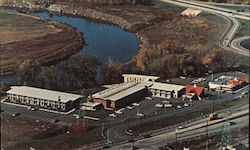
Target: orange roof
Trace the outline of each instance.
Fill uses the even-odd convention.
[[[246,77],[238,77],[237,79],[240,81],[245,82],[247,80]]]
[[[191,85],[186,85],[186,95],[190,93],[194,93],[198,96],[200,96],[204,89],[204,87],[200,86],[193,87],[195,86]]]
[[[239,85],[243,82],[242,81],[232,80],[229,81],[225,84],[231,85],[235,85],[233,86]]]

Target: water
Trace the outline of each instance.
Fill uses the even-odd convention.
[[[80,53],[85,54],[96,56],[102,63],[107,63],[110,59],[114,61],[125,62],[129,61],[138,51],[140,42],[136,35],[132,33],[127,32],[120,28],[114,25],[109,25],[101,23],[92,22],[85,19],[81,18],[66,16],[52,15],[43,11],[42,13],[34,13],[33,15],[42,17],[43,18],[60,22],[65,23],[76,28],[80,32],[84,33],[84,36],[86,44]]]
[[[41,17],[45,19],[52,20],[64,23],[76,28],[76,29],[84,34],[85,44],[83,49],[78,53],[96,56],[102,63],[107,64],[110,60],[115,61],[122,62],[122,63],[130,61],[134,55],[138,52],[140,43],[140,41],[135,34],[126,31],[114,25],[111,25],[90,21],[82,18],[76,17],[65,16],[50,14],[46,12],[40,13],[34,13],[33,15]],[[17,80],[15,75],[7,76],[1,77],[1,81],[2,80],[9,84],[17,84]]]

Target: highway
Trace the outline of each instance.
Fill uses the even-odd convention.
[[[203,11],[211,12],[219,14],[226,16],[229,16],[237,18],[246,20],[250,20],[250,14],[245,12],[238,12],[234,10],[225,8],[223,8],[211,5],[199,3],[195,1],[176,0],[159,0],[161,1],[185,7],[189,7],[199,9]]]
[[[249,51],[250,50],[246,51],[246,48],[242,49],[242,46],[237,45],[239,44],[233,44],[232,46],[231,42],[233,39],[235,34],[239,28],[240,25],[239,22],[236,18],[244,19],[246,20],[250,20],[250,14],[248,13],[238,12],[233,10],[209,5],[192,1],[174,0],[160,0],[160,1],[183,7],[188,7],[192,8],[197,9],[211,13],[216,14],[223,17],[229,21],[231,25],[230,26],[222,37],[220,41],[219,42],[220,47],[221,47],[226,50],[229,51],[242,55],[249,57],[250,56]]]
[[[174,142],[176,141],[176,137],[177,135],[177,140],[185,139],[198,136],[205,135],[207,121],[206,120],[202,120],[202,122],[197,124],[192,123],[188,124],[182,129],[170,129],[166,131],[162,134],[148,138],[139,140],[134,142],[135,147],[142,149],[156,149],[160,146],[166,145],[166,142]],[[230,126],[232,128],[237,128],[246,126],[250,126],[248,121],[249,117],[249,112],[248,108],[234,113],[228,118],[231,118],[230,121],[236,123]],[[217,120],[211,121],[208,122],[208,133],[217,132],[221,131],[221,127],[223,126],[225,118],[222,118]],[[132,145],[132,143],[125,143],[111,148],[109,149],[131,149]]]

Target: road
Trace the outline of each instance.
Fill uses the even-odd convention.
[[[176,5],[184,7],[189,7],[198,9],[203,11],[210,12],[223,15],[225,16],[229,16],[237,18],[246,20],[250,20],[250,14],[245,12],[239,12],[229,9],[219,7],[206,4],[199,3],[194,1],[177,0],[160,0],[160,1],[173,4]]]
[[[160,0],[160,1],[176,5],[184,7],[189,7],[197,9],[204,11],[222,16],[232,23],[221,39],[219,43],[220,47],[221,47],[226,50],[229,51],[242,55],[250,57],[249,51],[247,51],[236,45],[231,46],[231,42],[236,32],[239,28],[240,25],[238,20],[236,18],[244,19],[246,20],[250,20],[250,14],[248,13],[239,12],[228,9],[218,7],[205,4],[198,3],[193,1],[173,0]]]
[[[196,111],[207,108],[212,108],[213,102],[209,101],[203,101],[203,103],[197,103],[191,107],[184,108],[180,109],[170,112],[156,115],[146,116],[141,119],[137,119],[130,117],[124,119],[123,121],[117,122],[114,124],[110,126],[105,126],[104,134],[109,136],[109,140],[110,140],[113,142],[127,141],[130,137],[124,132],[125,130],[132,126],[137,126],[141,124],[141,123],[152,122],[170,117],[175,117],[173,116],[179,117],[177,116],[182,115]],[[215,106],[217,103],[221,103],[227,101],[228,101],[239,98],[241,97],[241,93],[243,92],[247,92],[249,90],[249,86],[246,86],[238,91],[234,94],[221,93],[220,95],[220,99],[214,102]],[[106,132],[108,131],[109,133]]]
[[[250,40],[250,36],[247,36],[239,38],[233,40],[231,43],[231,47],[234,49],[238,49],[239,48],[248,52],[250,51],[249,49],[244,48],[241,44],[243,41]]]
[[[180,139],[178,140],[189,138],[206,134],[206,126],[207,122],[203,120],[203,122],[198,124],[192,124],[194,123],[187,124],[187,126],[182,129],[174,130],[176,129],[170,129],[166,131],[162,134],[148,138],[139,140],[134,142],[135,146],[141,149],[155,149],[160,147],[158,146],[165,145],[167,141],[172,142],[176,141],[176,137],[177,135],[177,140]],[[231,120],[229,121],[237,124],[235,124],[230,127],[238,128],[244,126],[248,126],[249,124],[248,120],[249,118],[249,112],[248,108],[246,109],[235,113],[231,115],[230,116]],[[208,128],[209,133],[217,131],[217,132],[220,131],[222,126],[223,126],[225,118],[208,122]],[[131,149],[132,145],[132,143],[125,143],[111,148],[109,149]]]

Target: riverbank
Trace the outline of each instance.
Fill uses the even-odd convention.
[[[117,25],[125,30],[136,33],[142,43],[141,43],[139,52],[134,56],[132,60],[115,68],[118,69],[113,73],[134,73],[138,72],[142,74],[146,74],[159,75],[164,78],[182,75],[186,75],[199,76],[208,70],[221,71],[225,66],[221,54],[217,49],[218,47],[214,49],[207,49],[213,33],[214,24],[200,17],[190,18],[173,13],[170,11],[163,8],[159,9],[151,6],[142,5],[138,4],[134,5],[85,5],[79,2],[64,3],[60,2],[52,3],[48,7],[38,6],[32,7],[32,9],[47,11],[54,13],[58,13],[70,15],[80,16],[85,18],[89,18],[103,22]],[[31,8],[22,3],[11,3],[4,6],[23,8]],[[169,68],[166,70],[163,68]]]
[[[0,76],[15,74],[16,70],[21,62],[27,59],[36,60],[43,65],[50,65],[54,64],[59,61],[66,59],[77,52],[83,47],[84,41],[83,34],[79,32],[75,29],[67,25],[52,21],[48,21],[32,16],[25,14],[1,10],[0,13],[1,18],[0,23],[0,33],[3,38],[0,39],[1,45],[1,53],[0,58],[1,62],[0,71],[1,69]]]

